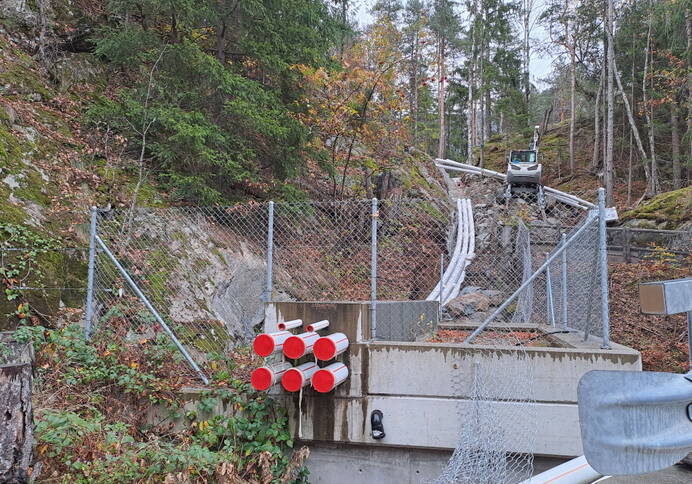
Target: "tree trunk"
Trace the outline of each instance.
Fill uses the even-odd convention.
[[[530,111],[529,108],[530,86],[529,67],[530,69],[530,19],[532,8],[533,0],[523,0],[523,7],[522,11],[523,21],[523,77],[524,99],[527,110],[527,115]]]
[[[645,52],[645,60],[642,84],[642,99],[649,140],[650,166],[650,174],[648,190],[648,195],[654,195],[658,193],[659,185],[658,183],[657,164],[655,152],[655,136],[653,122],[653,106],[649,108],[646,82],[648,74],[649,59],[652,35],[652,14],[650,10],[649,15],[647,37]]]
[[[599,165],[598,161],[599,157],[600,139],[600,107],[601,95],[603,90],[604,74],[604,69],[602,68],[601,76],[595,102],[594,117],[594,146],[591,167],[594,172]]]
[[[670,107],[671,115],[671,137],[673,180],[673,189],[678,189],[682,187],[681,180],[680,146],[679,126],[678,128],[677,98]]]
[[[224,21],[220,21],[216,29],[216,56],[221,64],[225,64],[226,60],[225,47],[226,49],[226,24]]]
[[[5,350],[9,348],[10,355],[0,360],[0,414],[2,418],[2,431],[0,431],[0,482],[7,483],[25,483],[28,479],[28,471],[31,461],[33,437],[31,396],[32,378],[31,351],[28,345],[11,342],[7,343],[0,342],[0,346]]]
[[[692,171],[692,10],[687,7],[686,12],[687,20],[686,24],[687,38],[687,67],[688,71],[687,84],[687,105],[688,109],[687,120],[687,131],[686,135],[688,139],[687,179],[688,183],[690,183],[690,174]]]
[[[614,88],[613,84],[614,70],[614,58],[615,58],[612,33],[614,17],[613,6],[613,0],[608,0],[607,24],[606,27],[608,33],[607,68],[607,146],[606,157],[604,161],[604,182],[606,193],[606,202],[607,206],[614,206],[613,187],[614,171],[613,160],[614,124]]]
[[[617,68],[616,59],[614,57],[613,62],[614,71],[619,93],[621,94],[625,107],[631,130],[643,160],[644,160],[643,166],[647,183],[649,182],[650,176],[649,168],[646,162],[648,158],[646,151],[644,149],[639,132],[634,119],[629,101],[623,89],[620,74]]]
[[[445,41],[441,36],[438,45],[438,86],[438,105],[439,127],[439,138],[437,156],[439,158],[444,158],[446,141],[445,136],[446,133],[445,128],[445,78],[446,74],[445,67]]]
[[[573,43],[570,48],[570,120],[569,143],[569,156],[570,174],[574,174],[575,166],[574,139],[575,134],[576,112],[576,55]]]

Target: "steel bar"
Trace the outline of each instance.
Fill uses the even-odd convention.
[[[88,270],[87,291],[84,326],[85,336],[87,340],[90,338],[92,328],[93,310],[94,283],[95,261],[96,241],[97,219],[98,211],[96,207],[92,206],[90,209],[90,236],[89,249]]]
[[[206,385],[210,382],[200,368],[178,339],[175,334],[165,322],[158,312],[120,263],[100,237],[96,234],[94,238],[104,252],[108,256],[139,298],[144,304],[171,339],[178,349],[183,355],[187,361]]]
[[[513,302],[524,289],[534,282],[535,279],[560,255],[569,247],[569,244],[582,234],[593,222],[593,218],[589,216],[584,223],[570,238],[566,243],[556,251],[550,255],[540,268],[535,271],[529,278],[524,281],[518,289],[495,310],[488,318],[465,339],[463,343],[468,344],[472,342],[493,320]]]
[[[376,309],[377,301],[377,243],[378,209],[378,202],[377,198],[373,198],[371,208],[371,297],[370,308],[371,330],[371,338],[375,341],[377,333],[377,313]]]
[[[568,308],[568,304],[569,300],[568,295],[568,275],[567,252],[566,243],[567,245],[567,235],[562,232],[561,241],[561,247],[565,247],[562,253],[561,259],[562,273],[561,289],[562,295],[562,325],[566,330],[568,327],[568,317],[569,313]]]
[[[547,304],[548,320],[551,326],[555,327],[556,324],[553,298],[552,285],[551,271],[549,265],[546,271],[546,292]],[[545,254],[547,260],[549,253]]]
[[[270,201],[268,205],[268,217],[267,240],[267,260],[266,277],[265,302],[271,302],[273,298],[273,243],[274,209],[274,202]]]
[[[600,268],[601,309],[602,313],[602,334],[603,340],[602,349],[610,349],[609,328],[608,272],[607,259],[607,243],[606,220],[605,191],[602,187],[598,189],[598,213]]]

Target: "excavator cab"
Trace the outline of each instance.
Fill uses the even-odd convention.
[[[507,158],[507,163],[508,161],[505,194],[505,198],[510,198],[514,195],[524,193],[536,194],[538,199],[539,205],[543,208],[544,202],[543,187],[541,183],[542,166],[538,161],[538,149],[540,134],[540,126],[535,126],[533,137],[528,150],[511,150]]]

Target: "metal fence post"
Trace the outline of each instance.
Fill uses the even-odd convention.
[[[266,277],[265,302],[271,302],[273,294],[273,240],[274,218],[274,202],[270,200],[268,207],[268,217],[267,240],[267,260]]]
[[[96,207],[92,206],[90,209],[90,233],[88,265],[88,270],[87,291],[84,326],[85,338],[89,340],[92,328],[93,310],[94,283],[95,263],[96,240],[97,220],[97,216],[98,212]]]
[[[376,309],[377,299],[377,230],[378,208],[378,202],[377,198],[373,198],[371,208],[371,299],[370,308],[371,330],[371,339],[376,339],[377,329],[377,313]]]
[[[602,313],[602,333],[603,341],[602,348],[610,350],[609,329],[608,271],[607,262],[607,242],[605,206],[605,192],[604,188],[599,188],[598,193],[599,229],[600,274],[601,307]]]
[[[443,293],[442,289],[444,274],[444,254],[440,254],[440,267],[439,290],[439,307],[438,322],[442,320],[443,297]]]
[[[567,243],[567,235],[563,231],[561,239],[561,244],[564,248],[561,256],[562,272],[562,281],[561,285],[562,297],[562,325],[565,330],[568,326],[568,275],[567,252],[568,249],[565,247]]]
[[[547,312],[548,320],[551,326],[555,327],[555,314],[553,300],[551,270],[549,265],[546,270],[546,290],[547,308]],[[545,253],[546,261],[547,261],[550,253]]]

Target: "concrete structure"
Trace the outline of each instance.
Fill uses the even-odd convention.
[[[371,453],[372,457],[353,470],[342,473],[345,482],[410,482],[405,479],[378,480],[379,473],[389,474],[388,468],[404,461],[403,469],[429,475],[431,466],[439,472],[457,443],[464,408],[471,404],[473,362],[486,362],[499,370],[512,369],[508,376],[528,370],[517,361],[520,352],[531,358],[533,388],[520,390],[526,394],[512,396],[520,404],[496,400],[499,415],[510,414],[510,405],[532,405],[542,424],[535,449],[522,448],[521,439],[508,442],[508,451],[531,452],[544,457],[568,458],[582,454],[578,417],[576,387],[581,376],[592,369],[641,370],[641,359],[638,351],[616,344],[609,350],[600,349],[600,340],[592,338],[583,343],[583,334],[550,334],[552,345],[548,347],[483,346],[474,344],[382,341],[368,341],[370,330],[369,303],[335,303],[278,302],[266,304],[265,331],[274,331],[280,321],[299,319],[305,321],[330,320],[330,331],[344,332],[351,342],[349,350],[337,358],[348,366],[351,377],[333,392],[324,395],[306,389],[300,402],[298,395],[275,390],[276,397],[283,399],[290,415],[295,437],[316,449],[310,466],[314,477],[319,477],[321,469],[342,453],[358,460],[357,456]],[[370,427],[370,414],[377,409],[383,411],[386,436],[381,440],[372,439]],[[497,423],[511,436],[513,423],[509,417]],[[549,332],[551,328],[532,327],[534,331]],[[543,460],[545,468],[555,463]]]

